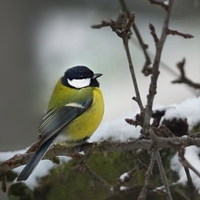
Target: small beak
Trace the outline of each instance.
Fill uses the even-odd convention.
[[[94,79],[95,79],[103,75],[104,74],[99,73],[95,73],[93,77],[91,78]]]

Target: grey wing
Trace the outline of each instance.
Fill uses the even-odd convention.
[[[38,128],[40,143],[41,144],[42,144],[50,138],[54,136],[55,134],[57,135],[59,131],[63,129],[66,125],[86,111],[92,104],[93,99],[91,98],[86,101],[79,103],[71,103],[65,105],[65,106],[54,108],[56,109],[52,109],[45,114],[39,127]]]

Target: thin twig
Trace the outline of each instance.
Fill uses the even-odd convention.
[[[125,19],[125,15],[124,13],[120,13],[120,14],[117,21],[116,22],[111,20],[111,29],[122,39],[127,57],[130,71],[133,83],[136,95],[136,97],[135,99],[139,106],[142,114],[144,111],[144,109],[140,95],[134,68],[132,60],[128,43],[128,39],[131,31],[130,32],[131,27],[134,22],[135,18],[135,13],[130,14],[130,18],[126,21]],[[118,23],[120,22],[121,24]]]
[[[180,32],[176,30],[174,30],[168,29],[167,32],[169,35],[177,35],[182,37],[186,39],[189,39],[195,37],[193,35],[185,33]]]
[[[132,79],[134,85],[137,101],[137,102],[140,108],[140,111],[143,112],[144,110],[144,109],[140,95],[139,89],[138,86],[136,77],[135,72],[132,61],[131,54],[130,56],[130,51],[128,43],[128,38],[126,37],[123,38],[123,42],[125,49],[125,50],[127,57],[129,65],[129,68],[131,73]]]
[[[158,1],[154,0],[147,0],[152,4],[159,5],[160,6],[166,10],[167,12],[168,7],[167,3],[166,5],[165,2]]]
[[[101,184],[102,185],[109,191],[110,191],[111,187],[107,182],[98,175],[85,163],[84,162],[85,169],[86,169],[88,173],[93,179],[94,180]]]
[[[7,182],[6,175],[5,174],[1,174],[0,177],[0,181],[2,182],[1,186],[1,190],[5,193],[7,190]]]
[[[147,75],[151,74],[151,70],[148,70],[148,69],[152,62],[151,63],[151,59],[147,51],[148,45],[144,43],[142,36],[140,33],[139,29],[138,29],[136,24],[135,21],[132,25],[132,27],[137,38],[140,46],[141,47],[146,60],[144,65],[142,71],[145,75]],[[119,0],[119,1],[121,5],[122,11],[126,14],[129,19],[131,14],[126,4],[125,0]]]
[[[104,21],[102,21],[102,23],[97,25],[93,25],[92,28],[101,28],[106,26],[110,26],[113,31],[121,38],[122,38],[125,49],[126,54],[127,56],[129,67],[136,95],[137,96],[133,99],[138,103],[138,105],[140,108],[142,114],[144,111],[144,109],[140,95],[134,68],[132,60],[130,53],[128,42],[129,36],[130,38],[131,28],[135,19],[135,13],[129,13],[129,17],[124,14],[126,13],[121,12],[119,15],[117,20],[111,20],[110,22]]]
[[[141,191],[140,192],[139,196],[138,196],[137,200],[146,200],[147,195],[148,187],[150,181],[150,177],[151,177],[155,161],[155,155],[156,157],[155,150],[153,150],[151,154],[151,159],[147,170],[145,174],[145,180],[144,185]]]
[[[187,78],[185,74],[185,58],[183,58],[183,60],[177,63],[177,68],[178,68],[180,72],[180,76],[179,79],[177,79],[171,82],[174,83],[183,83],[191,87],[192,88],[196,89],[200,89],[200,84],[198,83],[196,83]]]
[[[143,128],[142,133],[146,136],[148,136],[149,132],[150,120],[152,113],[152,109],[154,98],[157,92],[156,90],[157,88],[157,83],[158,77],[160,72],[159,71],[160,61],[163,48],[167,35],[167,30],[169,25],[169,21],[172,8],[172,7],[174,0],[170,0],[168,8],[166,12],[165,18],[163,23],[163,27],[162,31],[161,36],[156,46],[156,53],[153,64],[153,72],[149,88],[149,93],[147,96],[147,103],[145,112]]]
[[[160,176],[161,174],[161,179],[165,188],[166,192],[166,196],[167,200],[172,200],[172,198],[171,194],[167,180],[165,173],[165,172],[162,161],[160,155],[159,150],[156,150],[155,156],[156,154],[156,160],[159,168]],[[152,129],[150,129],[150,137],[153,141],[154,143],[154,147],[156,147],[157,149],[158,142],[159,144],[158,139],[159,137],[154,133]]]
[[[99,29],[105,27],[110,27],[110,22],[108,22],[104,20],[103,21],[102,19],[101,24],[93,25],[90,27],[94,29]]]
[[[171,194],[167,180],[164,168],[163,167],[162,161],[160,155],[159,150],[157,150],[156,153],[156,158],[159,169],[160,175],[161,175],[161,179],[165,188],[166,192],[166,198],[167,200],[171,200],[173,199],[171,195]]]
[[[138,168],[136,167],[134,168],[128,172],[125,173],[120,176],[117,180],[117,181],[115,185],[113,185],[112,189],[113,193],[120,193],[121,189],[122,188],[126,189],[130,188],[128,187],[123,186],[124,183],[129,182],[130,182],[130,181],[137,171]]]
[[[196,198],[196,192],[195,187],[192,180],[192,177],[191,177],[189,169],[186,167],[184,167],[185,172],[188,180],[187,182],[190,192],[190,200],[195,200]]]
[[[189,168],[191,167],[191,164],[186,160],[185,155],[185,149],[184,147],[180,149],[178,153],[179,157],[179,160],[183,166],[188,180],[187,182],[190,192],[190,200],[195,200],[196,198],[196,190],[192,180],[192,178],[190,174]],[[196,168],[195,171],[197,171]]]
[[[153,24],[150,23],[149,25],[149,29],[152,31],[150,32],[154,39],[154,40],[156,47],[159,41],[158,37],[156,33],[155,26],[154,28]]]
[[[188,161],[185,157],[184,155],[185,153],[185,149],[181,148],[178,153],[179,157],[179,160],[183,166],[190,169],[199,177],[200,177],[200,172],[189,162]]]

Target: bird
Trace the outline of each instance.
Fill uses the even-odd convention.
[[[104,101],[102,93],[100,89],[100,85],[97,79],[103,74],[99,73],[95,73],[87,67],[82,65],[78,65],[67,69],[63,76],[59,79],[54,89],[49,102],[48,106],[47,111],[42,119],[40,124],[38,128],[38,147],[35,153],[30,159],[19,175],[16,181],[23,181],[27,180],[30,175],[53,143],[64,143],[69,146],[71,145],[75,146],[85,143],[98,127],[103,118],[104,110]]]

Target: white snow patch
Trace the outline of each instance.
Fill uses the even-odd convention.
[[[199,171],[200,171],[200,157],[199,159],[200,148],[199,148],[195,146],[188,146],[190,147],[186,147],[185,156],[185,157],[193,166],[195,168]],[[178,176],[179,176],[179,180],[176,182],[181,184],[183,185],[186,185],[187,183],[187,179],[184,168],[183,167],[179,161],[178,155],[177,152],[173,158],[172,157],[171,164],[171,169],[176,172],[177,172]],[[190,172],[193,182],[195,186],[198,191],[199,193],[200,191],[200,180],[198,176],[192,171],[190,169]]]
[[[33,172],[26,181],[23,182],[32,189],[34,189],[38,184],[37,179],[47,175],[49,172],[49,170],[58,165],[49,160],[41,160]],[[2,162],[14,156],[15,155],[25,153],[27,149],[23,149],[25,150],[21,150],[9,152],[0,152],[0,162]],[[67,162],[72,158],[65,156],[59,156],[61,163],[66,162]],[[18,167],[13,169],[13,171],[19,174],[25,166],[25,165]],[[14,182],[16,182],[15,180]]]
[[[120,186],[120,189],[121,191],[126,190],[127,187],[123,186]]]
[[[169,5],[169,0],[165,0],[164,3],[165,5]]]
[[[183,118],[181,119],[187,118],[187,121],[189,126],[189,130],[191,130],[199,121],[200,123],[200,97],[196,98],[189,98],[182,102],[183,103],[177,104],[173,104],[169,106],[166,107],[161,107],[156,110],[162,110],[165,108],[166,108],[166,113],[165,111],[164,119],[171,119],[175,117],[178,118]]]
[[[140,132],[141,128],[139,126],[137,127],[132,126],[128,124],[125,120],[125,118],[132,118],[138,113],[128,113],[130,114],[126,114],[118,118],[111,121],[105,122],[99,126],[99,127],[91,137],[89,141],[97,141],[109,139],[120,141],[126,141],[131,138],[137,138],[140,136]]]
[[[127,172],[123,174],[122,174],[119,179],[123,182],[124,182],[125,178],[130,176],[128,174]]]

